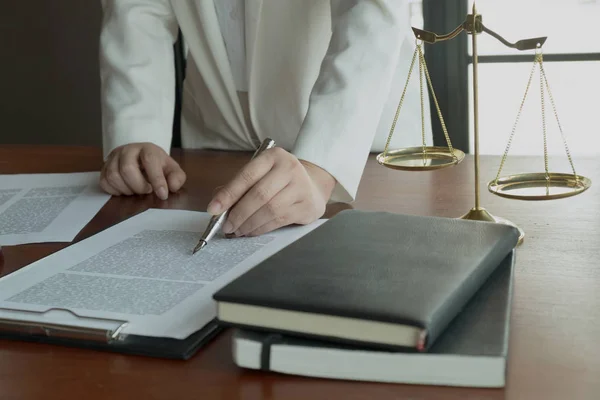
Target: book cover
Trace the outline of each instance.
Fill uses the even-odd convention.
[[[350,210],[344,211],[234,280],[215,293],[219,322],[234,326],[299,335],[309,337],[377,347],[428,350],[449,323],[461,310],[518,242],[518,230],[507,225],[447,218],[404,215],[383,212]]]

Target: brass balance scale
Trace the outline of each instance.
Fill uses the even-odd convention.
[[[547,200],[564,198],[580,194],[591,186],[591,180],[583,176],[577,175],[558,116],[543,65],[542,47],[547,38],[543,37],[521,40],[513,44],[507,41],[496,33],[484,26],[474,4],[471,14],[467,15],[466,21],[449,34],[444,35],[413,28],[417,43],[409,71],[407,81],[400,99],[384,150],[377,158],[378,163],[391,169],[410,171],[425,171],[439,169],[457,165],[465,158],[464,152],[453,147],[438,104],[422,51],[423,42],[430,44],[453,39],[464,31],[472,36],[473,67],[474,155],[475,189],[475,206],[460,218],[464,219],[502,223],[516,227],[520,233],[519,244],[525,239],[523,230],[507,219],[490,214],[486,209],[480,206],[479,185],[479,128],[478,105],[478,69],[477,36],[483,32],[487,33],[509,47],[522,51],[535,50],[534,62],[521,105],[496,176],[488,185],[488,189],[491,193],[506,198],[524,200]],[[502,172],[531,83],[537,65],[539,67],[544,147],[544,161],[545,171],[538,173],[525,173],[501,177]],[[390,150],[389,146],[417,57],[419,65],[420,91],[421,98],[422,146]],[[573,173],[555,173],[549,171],[546,135],[544,85],[547,91]],[[427,80],[448,147],[436,146],[427,146],[425,140],[424,115],[423,74]]]

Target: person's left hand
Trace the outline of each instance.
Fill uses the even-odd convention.
[[[328,201],[337,182],[329,173],[313,164],[299,160],[290,153],[281,148],[276,147],[267,150],[252,160],[228,183],[215,194],[208,207],[208,213],[216,215],[231,207],[228,217],[223,226],[223,233],[238,236],[257,236],[291,224],[310,224],[323,215]]]

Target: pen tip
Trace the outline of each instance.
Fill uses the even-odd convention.
[[[195,254],[206,246],[206,242],[203,240],[201,240],[196,246],[193,250],[193,253],[191,254]]]

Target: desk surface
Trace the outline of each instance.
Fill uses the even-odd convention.
[[[544,202],[527,202],[503,199],[487,193],[486,182],[496,176],[499,158],[483,156],[481,160],[481,203],[492,213],[512,220],[525,230],[526,238],[518,253],[509,354],[507,388],[500,390],[488,390],[348,382],[302,378],[240,370],[233,364],[230,354],[230,332],[224,333],[189,361],[168,361],[36,344],[0,341],[0,398],[5,399],[175,399],[364,399],[564,399],[597,398],[600,391],[600,267],[598,263],[600,242],[600,161],[575,159],[576,171],[593,179],[592,187],[582,195],[568,199]],[[473,164],[470,156],[459,166],[441,171],[407,173],[386,169],[369,160],[354,208],[412,214],[455,217],[467,212],[473,205]],[[204,211],[214,187],[224,183],[247,160],[249,155],[194,151],[174,153],[188,175],[184,190],[163,202],[152,197],[112,198],[75,240],[80,240],[147,208],[180,208]],[[0,146],[0,173],[72,172],[98,170],[102,161],[99,149]],[[0,260],[0,275],[5,275],[66,246],[62,244],[37,244],[4,248],[4,260]],[[509,158],[503,172],[544,171],[542,158]],[[569,171],[566,160],[550,161],[550,168],[556,171]],[[349,205],[333,205],[325,216],[331,216]]]

